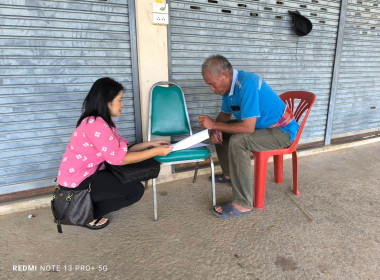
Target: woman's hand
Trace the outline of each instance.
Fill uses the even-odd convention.
[[[169,146],[170,144],[170,143],[166,141],[159,140],[157,141],[152,141],[139,143],[131,146],[128,151],[131,152],[137,152],[152,148],[157,147],[164,145]]]
[[[159,146],[154,147],[150,149],[138,150],[130,151],[133,149],[131,149],[127,152],[123,162],[122,165],[129,164],[139,162],[155,156],[165,156],[171,152],[173,148],[168,145],[169,143],[165,141],[157,141],[158,142],[162,142],[160,143],[155,143]],[[140,146],[140,148],[145,145],[150,143],[151,144],[150,142],[146,142],[138,144],[132,146],[132,148],[136,146]],[[152,141],[152,142],[156,142],[156,141]]]
[[[158,140],[154,141],[150,141],[148,142],[149,146],[154,147],[162,146],[163,145],[168,146],[171,144],[168,141]]]
[[[155,151],[155,152],[157,156],[165,156],[171,152],[173,148],[168,145],[160,145],[152,149]]]

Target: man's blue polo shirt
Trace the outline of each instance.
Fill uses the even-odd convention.
[[[221,108],[222,112],[229,114],[233,114],[238,121],[241,121],[245,119],[256,117],[256,124],[255,129],[264,129],[278,122],[283,114],[285,108],[285,104],[268,84],[257,75],[252,73],[234,70],[233,79],[230,92],[223,95]],[[298,131],[299,126],[294,119],[291,123],[280,129],[284,132],[290,134],[290,141],[294,140]],[[236,111],[232,111],[231,106],[235,106],[241,110]]]

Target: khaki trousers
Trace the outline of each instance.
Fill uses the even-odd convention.
[[[253,132],[255,133],[244,133],[230,134],[223,132],[223,140],[222,144],[215,144],[216,150],[223,173],[226,176],[230,176],[232,185],[233,202],[241,206],[253,209],[253,169],[251,166],[251,151],[257,151],[255,152],[289,147],[291,145],[290,134],[284,132],[279,128],[271,128],[269,129],[258,129]]]

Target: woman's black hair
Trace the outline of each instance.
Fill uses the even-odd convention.
[[[82,108],[82,114],[79,119],[77,123],[77,128],[82,121],[86,118],[90,116],[97,117],[101,117],[110,127],[114,127],[114,126],[108,106],[108,103],[112,101],[120,92],[120,91],[124,89],[122,85],[114,80],[105,76],[104,78],[101,78],[94,82],[88,94],[84,100]]]

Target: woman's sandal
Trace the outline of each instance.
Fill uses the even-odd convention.
[[[100,225],[97,225],[103,218],[104,217],[101,217],[99,218],[95,221],[93,225],[87,224],[84,225],[84,227],[94,230],[96,230],[104,228],[109,224],[109,219],[105,218],[103,219],[106,219],[108,220],[104,223]]]
[[[231,180],[226,178],[223,174],[219,174],[221,175],[216,175],[214,176],[215,180],[215,183],[231,183]],[[212,179],[211,175],[209,178],[209,181],[213,180]]]

